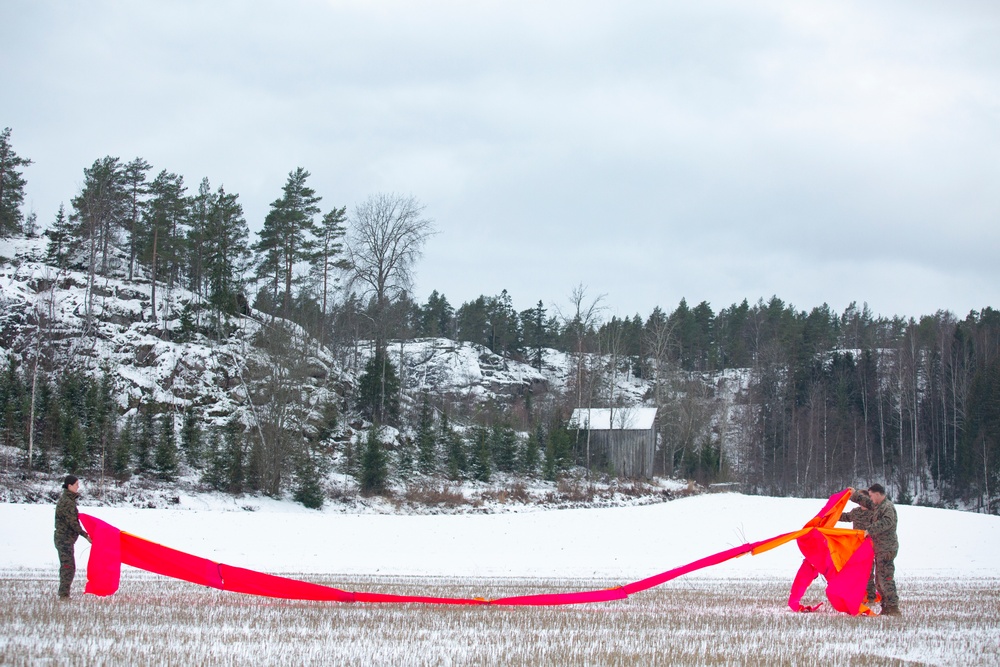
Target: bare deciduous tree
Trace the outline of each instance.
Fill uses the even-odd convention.
[[[577,409],[583,409],[585,377],[584,363],[585,359],[584,348],[585,339],[593,333],[600,320],[600,315],[604,309],[602,302],[606,295],[602,294],[588,300],[586,287],[581,282],[571,290],[570,298],[571,311],[567,314],[560,313],[564,326],[564,331],[573,334],[576,339],[576,366]],[[587,385],[587,409],[593,407],[594,378],[590,376]],[[588,427],[586,447],[586,462],[589,475],[590,455],[590,431]],[[576,442],[579,443],[579,422],[577,422]]]
[[[427,238],[434,233],[432,220],[424,216],[424,208],[415,197],[389,193],[380,193],[371,196],[355,208],[348,235],[347,258],[350,265],[350,288],[364,296],[374,298],[376,308],[376,345],[384,347],[386,309],[391,299],[406,291],[412,282],[412,270]]]

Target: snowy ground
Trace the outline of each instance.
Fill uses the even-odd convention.
[[[55,602],[57,559],[51,543],[52,506],[0,503],[0,594],[8,601],[0,610],[0,664],[192,664],[822,664],[997,664],[1000,625],[1000,517],[920,507],[900,507],[898,580],[904,616],[900,619],[853,618],[831,612],[806,615],[789,613],[784,602],[800,557],[793,543],[759,556],[740,558],[619,602],[563,608],[463,609],[414,605],[341,605],[277,601],[216,591],[124,568],[122,589],[109,599],[78,595],[66,605]],[[616,585],[656,573],[734,545],[795,529],[814,515],[824,501],[713,494],[647,506],[493,514],[409,515],[349,514],[310,511],[293,504],[255,499],[251,512],[236,504],[186,501],[179,509],[89,508],[84,496],[81,508],[121,528],[160,543],[234,565],[300,577],[352,590],[490,597]],[[88,546],[82,539],[77,547],[79,575],[74,592],[82,590]],[[807,600],[823,600],[819,582],[807,593]]]
[[[799,528],[821,508],[824,500],[757,497],[737,494],[707,494],[647,506],[496,514],[426,515],[339,514],[311,511],[294,504],[255,498],[252,505],[206,503],[203,510],[188,504],[185,509],[87,508],[86,495],[80,500],[81,509],[138,536],[217,561],[275,573],[484,577],[597,578],[616,585],[654,574],[739,544],[761,539]],[[1000,577],[1000,517],[931,508],[899,506],[899,577]],[[51,541],[52,507],[47,505],[0,504],[0,568],[56,568],[57,560]],[[744,557],[703,572],[705,577],[793,576],[801,558],[793,544],[758,556]],[[89,549],[83,540],[77,548],[81,569]]]
[[[54,597],[54,574],[22,573],[20,578],[0,578],[0,664],[115,665],[788,665],[996,665],[1000,593],[995,580],[964,579],[943,585],[940,579],[908,579],[903,590],[907,605],[903,618],[857,618],[835,613],[795,614],[780,606],[787,593],[788,581],[763,578],[681,579],[624,601],[571,607],[516,608],[403,605],[322,604],[280,601],[231,594],[159,578],[128,577],[114,598],[86,597],[60,604]],[[398,591],[468,596],[488,587],[512,594],[526,593],[542,585],[559,591],[579,587],[580,581],[403,579],[388,577],[341,579],[317,577],[316,581],[364,589],[385,587]]]

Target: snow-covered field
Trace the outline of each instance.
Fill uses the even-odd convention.
[[[55,602],[56,555],[51,543],[52,506],[2,504],[0,510],[0,587],[7,603],[0,613],[0,663],[92,662],[320,664],[795,664],[997,664],[1000,658],[1000,517],[918,507],[898,507],[901,550],[896,564],[903,618],[853,618],[831,612],[803,615],[790,613],[785,605],[788,587],[801,559],[793,543],[759,556],[739,558],[620,602],[554,609],[459,609],[413,605],[382,606],[319,604],[268,600],[210,590],[125,569],[121,592],[110,598],[79,597],[66,605]],[[819,509],[824,501],[715,494],[647,506],[477,515],[416,516],[314,512],[286,503],[256,503],[256,509],[168,509],[93,508],[91,513],[131,533],[208,558],[263,571],[292,574],[343,588],[389,592],[427,592],[484,597],[621,584],[662,571],[729,547],[798,528]],[[79,575],[74,591],[82,590],[88,546],[83,540],[77,546]],[[823,600],[822,587],[817,582],[806,599]]]
[[[295,504],[254,497],[250,512],[234,502],[230,505],[206,504],[211,509],[144,509],[113,507],[86,508],[86,496],[81,497],[80,509],[141,537],[217,561],[269,572],[351,575],[559,577],[607,579],[609,585],[641,578],[731,547],[799,528],[821,508],[824,500],[757,497],[737,494],[705,494],[653,505],[600,509],[575,509],[518,513],[445,515],[345,514],[312,511]],[[897,562],[900,577],[1000,576],[1000,517],[931,508],[898,506],[901,550]],[[52,506],[0,503],[0,568],[55,568],[58,562],[51,541]],[[705,576],[793,576],[801,558],[794,545],[753,557],[745,557],[703,572]],[[77,544],[81,569],[88,551],[85,540]]]

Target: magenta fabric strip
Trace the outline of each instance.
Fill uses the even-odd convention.
[[[476,605],[535,606],[580,604],[621,600],[689,573],[724,562],[761,548],[766,549],[790,540],[795,533],[786,533],[766,540],[740,545],[647,578],[621,586],[597,590],[507,597],[491,600],[484,598],[455,598],[354,592],[227,565],[172,549],[124,532],[90,515],[80,514],[80,520],[94,541],[88,565],[86,592],[104,596],[113,594],[118,588],[122,563],[158,574],[233,592],[284,599],[347,602]],[[812,563],[805,563],[799,571],[788,602],[795,609],[808,583],[820,572],[826,572],[831,584],[827,595],[836,609],[856,614],[860,605],[859,581],[866,580],[872,557],[870,539],[852,558],[838,578],[831,569],[829,551],[824,555],[825,539],[816,529],[798,543]],[[846,491],[832,496],[824,508],[806,527],[829,523],[831,511]]]

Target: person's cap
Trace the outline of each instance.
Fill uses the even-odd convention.
[[[62,486],[65,490],[66,489],[74,484],[78,481],[77,477],[73,475],[67,475],[64,479]]]

